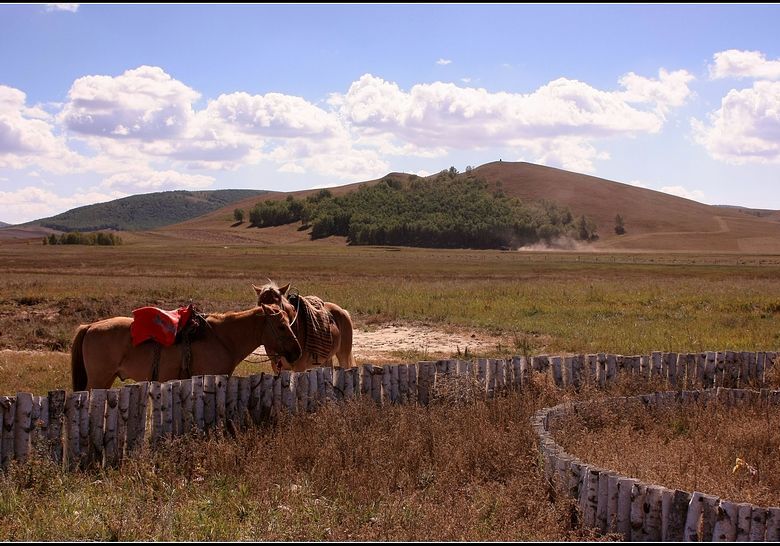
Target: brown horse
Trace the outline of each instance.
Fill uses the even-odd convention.
[[[202,334],[191,342],[191,362],[187,374],[182,368],[183,344],[178,344],[160,348],[157,380],[161,382],[206,374],[231,374],[240,362],[261,344],[269,354],[278,354],[291,361],[299,359],[302,352],[299,343],[291,329],[288,316],[276,305],[261,305],[248,310],[208,315]],[[133,319],[126,317],[115,317],[80,326],[75,336],[71,352],[72,381],[74,391],[96,388],[110,388],[117,376],[122,380],[129,378],[139,381],[152,379],[155,345],[151,341],[132,346],[130,327]]]
[[[302,319],[299,312],[301,305],[305,304],[300,297],[296,300],[297,306],[293,305],[286,296],[290,283],[280,288],[269,278],[269,283],[261,287],[253,286],[258,297],[258,304],[271,304],[278,305],[285,310],[291,322],[292,328],[301,345],[302,353],[299,359],[292,360],[278,357],[272,357],[272,361],[277,372],[284,368],[296,371],[303,371],[315,365],[323,364],[332,365],[334,355],[342,368],[352,368],[355,364],[352,354],[353,324],[350,315],[347,311],[336,304],[329,302],[324,302],[323,308],[328,319],[330,332],[329,346],[319,355],[311,350],[313,345],[312,336],[308,330],[307,321]]]

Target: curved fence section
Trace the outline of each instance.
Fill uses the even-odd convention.
[[[610,470],[591,465],[565,452],[555,441],[552,434],[557,420],[590,404],[642,404],[647,407],[692,402],[702,402],[734,405],[742,403],[780,404],[780,391],[736,389],[718,387],[717,390],[665,392],[604,400],[567,403],[537,411],[532,422],[538,437],[547,478],[554,481],[578,502],[583,525],[597,528],[601,531],[621,534],[626,541],[780,541],[780,507],[763,507],[745,503],[736,503],[697,491],[689,492],[646,483]]]

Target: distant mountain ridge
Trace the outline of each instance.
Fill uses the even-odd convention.
[[[241,200],[266,194],[265,190],[244,190],[228,189],[226,190],[194,191],[181,190],[135,195],[107,202],[79,207],[51,217],[30,222],[24,225],[36,225],[61,231],[82,231],[115,230],[127,231],[148,230],[182,222],[214,211]]]
[[[11,224],[0,221],[0,227],[3,227],[11,225]]]

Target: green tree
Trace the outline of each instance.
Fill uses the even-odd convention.
[[[236,208],[233,212],[233,216],[235,221],[241,224],[244,220],[244,212],[242,209]]]

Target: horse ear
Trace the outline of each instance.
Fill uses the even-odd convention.
[[[285,294],[289,288],[291,283],[288,283],[288,284],[278,289],[281,295],[285,295]]]
[[[259,295],[262,290],[262,288],[257,286],[253,284],[252,283],[252,288],[253,288],[257,295]]]

